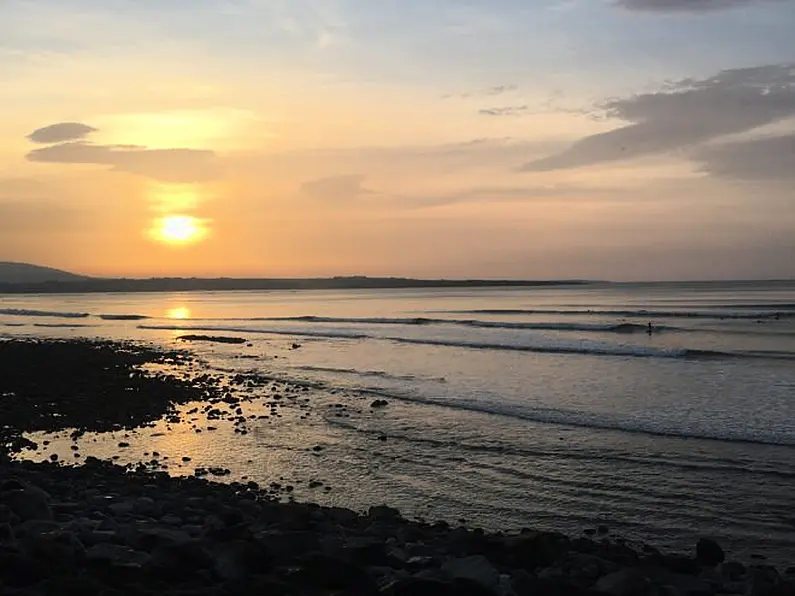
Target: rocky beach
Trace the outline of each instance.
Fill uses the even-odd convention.
[[[775,595],[795,594],[795,568],[774,568],[759,560],[736,561],[706,535],[687,553],[664,553],[651,546],[628,545],[607,526],[593,527],[578,537],[530,528],[507,528],[502,532],[487,532],[460,522],[408,520],[396,510],[374,502],[367,512],[317,505],[293,499],[295,486],[276,476],[266,485],[241,478],[229,483],[229,470],[194,467],[189,458],[152,451],[135,464],[119,465],[80,453],[81,438],[94,433],[114,433],[121,454],[139,433],[158,424],[191,424],[192,433],[227,432],[244,437],[253,418],[278,420],[283,416],[302,420],[313,411],[310,386],[280,382],[257,374],[208,373],[189,352],[166,351],[137,343],[98,341],[8,340],[0,342],[0,594],[247,594],[526,595],[534,594],[693,595],[712,594]],[[43,433],[66,433],[72,443],[66,452],[48,453],[45,461],[30,461],[47,446],[38,443]],[[387,400],[361,404],[333,404],[343,419],[348,408],[386,408]],[[317,477],[291,480],[321,490],[332,489]],[[319,454],[324,446],[307,444],[305,450]]]

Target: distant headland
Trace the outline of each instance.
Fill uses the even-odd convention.
[[[413,288],[519,287],[538,287],[589,284],[584,280],[492,280],[470,279],[418,279],[399,277],[340,276],[324,278],[185,278],[181,277],[163,278],[91,278],[55,269],[28,264],[0,262],[0,294],[41,293],[154,292],[276,290],[390,289]]]

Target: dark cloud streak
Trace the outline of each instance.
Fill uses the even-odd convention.
[[[32,142],[46,144],[67,142],[79,140],[98,130],[82,123],[72,122],[62,122],[40,128],[32,132],[27,138]]]
[[[28,136],[31,141],[42,143],[53,143],[48,146],[32,150],[26,156],[27,161],[43,163],[78,164],[92,164],[109,166],[116,170],[148,177],[166,182],[196,182],[213,178],[218,174],[217,156],[213,151],[183,148],[152,149],[133,145],[109,145],[95,144],[81,139],[88,134],[97,130],[87,125],[79,123],[59,123],[36,130]]]

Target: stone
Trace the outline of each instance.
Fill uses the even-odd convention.
[[[732,561],[727,561],[721,564],[721,574],[726,580],[733,581],[745,576],[746,572],[745,566],[738,562]]]
[[[24,485],[20,488],[14,488],[0,492],[0,500],[9,510],[23,521],[34,520],[50,520],[53,518],[52,511],[49,504],[50,500],[49,494],[45,491],[32,485]]]
[[[725,553],[719,544],[714,540],[707,538],[701,538],[696,545],[696,559],[699,564],[709,567],[714,567],[725,561]]]
[[[467,557],[449,560],[442,565],[442,571],[452,580],[464,579],[472,581],[487,589],[496,591],[500,584],[500,574],[490,562],[483,555],[475,555]]]
[[[368,511],[368,517],[380,520],[396,520],[400,519],[400,512],[396,509],[383,505],[381,506],[372,506]]]
[[[505,562],[513,567],[530,570],[551,565],[568,551],[568,541],[562,536],[552,533],[528,531],[521,534],[507,537],[503,539],[503,545],[505,552]]]
[[[100,543],[89,548],[86,554],[86,558],[90,562],[109,564],[113,566],[124,567],[139,568],[146,564],[149,560],[149,555],[126,546],[106,543]]]
[[[134,513],[136,509],[136,505],[134,501],[130,500],[111,504],[108,508],[112,513],[117,516],[130,515]]]
[[[378,594],[378,587],[374,579],[368,574],[364,568],[341,558],[319,552],[314,552],[298,560],[299,571],[297,575],[302,584],[330,590],[339,590],[363,596]]]
[[[644,594],[649,584],[649,580],[644,573],[637,569],[631,568],[626,568],[621,570],[607,575],[599,579],[594,586],[597,591],[602,592],[616,596],[632,596]]]
[[[17,546],[17,542],[15,533],[11,525],[7,523],[0,523],[0,548],[5,548],[13,550],[16,550]]]
[[[412,577],[410,578],[395,580],[383,587],[379,592],[385,596],[454,596],[452,583],[434,579],[429,579]]]
[[[26,549],[29,555],[53,565],[68,564],[78,560],[82,560],[86,555],[86,549],[79,539],[73,533],[60,530],[39,534],[26,541]]]
[[[241,540],[235,540],[217,546],[214,550],[212,557],[213,561],[213,570],[218,577],[225,581],[240,581],[246,579],[254,570],[261,572],[268,570],[269,562],[260,549],[256,548],[253,543]]]

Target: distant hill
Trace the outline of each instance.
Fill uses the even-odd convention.
[[[66,282],[83,281],[89,278],[53,268],[46,267],[23,263],[9,262],[0,262],[0,283],[17,284],[35,284],[51,282]]]
[[[476,280],[418,279],[387,277],[375,278],[361,276],[324,278],[277,279],[203,278],[165,278],[131,279],[93,278],[83,277],[60,271],[27,265],[9,264],[0,264],[0,293],[71,293],[116,292],[222,291],[237,290],[321,290],[423,288],[511,287],[538,287],[589,283],[575,280],[567,281]],[[16,276],[8,275],[13,281],[7,281],[4,276],[4,268],[11,265],[16,267]],[[30,275],[35,272],[39,277],[22,278],[23,271]]]

